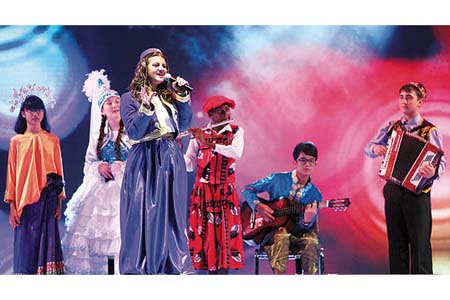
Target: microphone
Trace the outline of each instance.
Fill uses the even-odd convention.
[[[172,77],[173,76],[169,73],[166,73],[164,77],[164,80],[169,82],[171,83],[176,81],[176,79]],[[193,88],[187,84],[185,85],[179,86],[177,83],[178,87],[179,87],[190,92],[194,91],[193,90]]]

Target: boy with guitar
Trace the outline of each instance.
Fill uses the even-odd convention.
[[[302,254],[302,267],[305,274],[318,274],[318,255],[320,247],[316,221],[318,214],[318,202],[322,202],[322,195],[318,188],[311,181],[311,176],[317,162],[318,152],[316,146],[311,142],[302,142],[293,149],[293,157],[297,168],[291,172],[274,173],[245,187],[242,193],[248,205],[262,216],[264,224],[275,221],[274,211],[268,204],[268,202],[262,203],[257,194],[265,192],[269,192],[271,202],[283,198],[295,205],[300,203],[304,205],[304,210],[300,210],[295,219],[289,221],[283,226],[271,230],[262,238],[261,245],[267,253],[273,270],[275,274],[285,274],[289,253]]]

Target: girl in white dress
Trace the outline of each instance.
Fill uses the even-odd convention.
[[[62,242],[67,274],[108,274],[108,257],[114,257],[116,274],[118,270],[117,264],[120,247],[120,232],[119,209],[121,186],[127,153],[130,146],[120,115],[120,95],[115,91],[110,89],[110,84],[103,70],[91,72],[84,84],[83,91],[92,103],[91,114],[91,129],[89,143],[85,158],[83,182],[70,200],[64,213],[66,229]]]

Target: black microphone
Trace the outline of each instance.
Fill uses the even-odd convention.
[[[176,81],[176,79],[172,77],[173,76],[169,73],[166,73],[164,77],[164,80],[170,82],[171,82],[171,83]],[[187,84],[182,86],[180,86],[177,84],[178,87],[184,90],[186,90],[190,92],[194,91],[193,90],[193,88]]]

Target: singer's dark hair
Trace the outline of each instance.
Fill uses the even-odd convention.
[[[41,128],[46,131],[50,133],[50,126],[47,119],[47,113],[43,101],[38,96],[34,95],[28,95],[22,103],[20,109],[19,113],[16,120],[14,131],[19,134],[24,134],[27,128],[27,124],[26,119],[22,116],[22,112],[26,109],[32,111],[43,110],[44,114],[43,120],[41,122]]]
[[[159,51],[155,51],[150,53],[141,59],[137,65],[135,71],[134,77],[133,77],[129,86],[129,89],[134,97],[140,104],[142,100],[140,94],[142,86],[146,89],[149,95],[152,91],[148,76],[147,70],[148,66],[148,60],[150,57],[159,56],[163,58],[166,62],[167,68],[167,73],[169,70],[168,59],[163,53]],[[161,98],[169,102],[173,102],[173,93],[169,89],[167,80],[159,84],[156,91]]]

